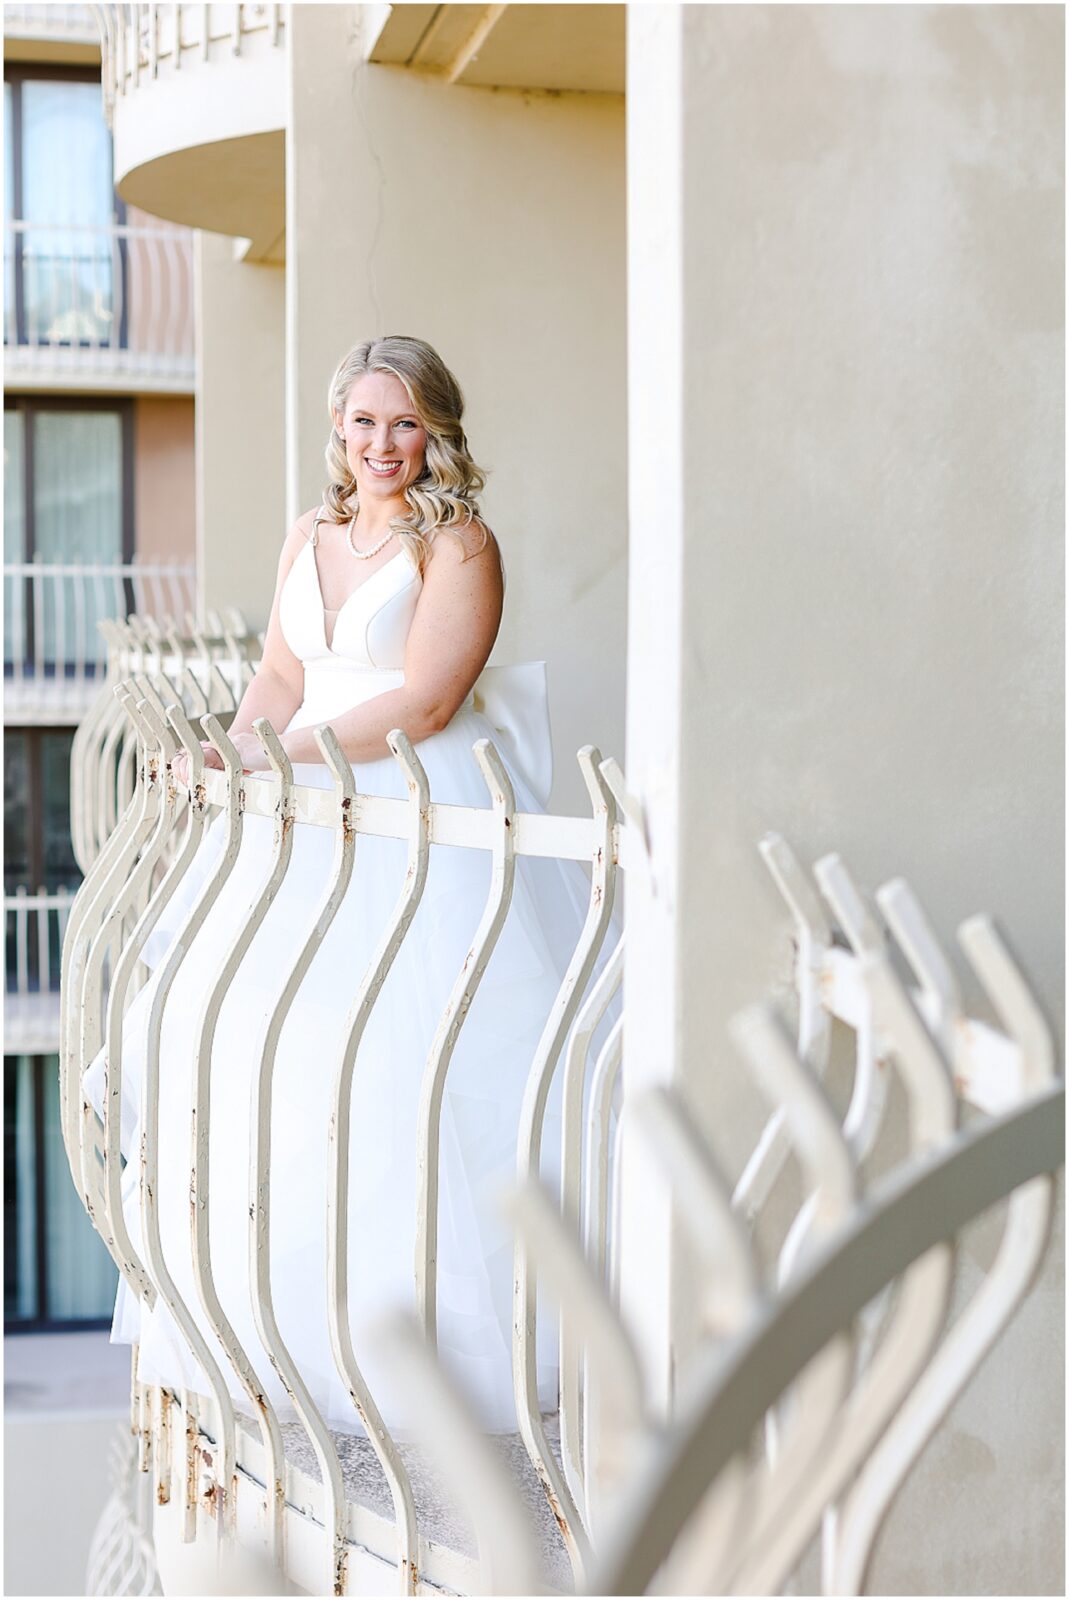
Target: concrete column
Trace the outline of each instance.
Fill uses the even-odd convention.
[[[227,236],[198,233],[195,258],[198,351],[196,408],[197,538],[200,608],[238,605],[254,629],[266,625],[272,599],[278,559],[287,527],[285,508],[284,351],[284,270],[280,267],[238,260],[238,242]]]
[[[362,6],[292,7],[288,28],[287,229],[289,514],[319,502],[323,487],[327,384],[340,356],[359,339],[383,333],[410,333],[432,342],[457,375],[467,399],[466,429],[476,460],[491,472],[483,508],[504,550],[508,579],[505,622],[494,660],[548,659],[555,737],[554,809],[587,808],[574,754],[587,741],[618,755],[622,751],[625,575],[624,166],[623,97],[604,94],[551,94],[470,88],[364,60],[359,35]]]
[[[766,829],[784,832],[805,864],[837,848],[869,889],[899,873],[909,877],[949,950],[961,919],[984,908],[1002,921],[1052,1017],[1061,1025],[1062,903],[1062,12],[1054,7],[646,6],[629,8],[631,580],[627,773],[649,817],[654,870],[631,885],[626,1068],[631,1084],[674,1077],[688,1089],[730,1177],[737,1177],[766,1112],[726,1042],[728,1018],[789,975],[789,925],[754,849]],[[882,1541],[871,1587],[880,1592],[1050,1591],[1061,1585],[1059,1265],[1052,1260],[1038,1290],[916,1471]],[[693,1297],[679,1296],[657,1257],[642,1182],[625,1184],[624,1292],[655,1366],[674,1331],[681,1363],[693,1342]],[[981,1227],[972,1248],[986,1265],[993,1230]],[[965,982],[969,1008],[987,1011],[974,983]]]

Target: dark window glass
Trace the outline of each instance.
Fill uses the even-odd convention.
[[[4,822],[5,893],[20,887],[50,891],[77,885],[81,875],[74,856],[70,833],[70,767],[74,732],[68,729],[5,729]]]
[[[5,893],[10,892],[19,886],[36,888],[32,875],[30,827],[32,822],[29,749],[30,736],[25,729],[7,729],[4,735],[4,876]]]
[[[57,1056],[5,1056],[5,1320],[9,1325],[102,1322],[110,1316],[118,1273],[86,1214],[71,1180],[59,1118],[58,1060]]]
[[[49,891],[75,885],[81,877],[73,852],[70,821],[70,773],[73,730],[48,730],[41,732],[41,796],[40,811],[42,835],[41,845],[43,886]]]

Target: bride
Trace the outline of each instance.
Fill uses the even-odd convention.
[[[504,576],[500,552],[477,503],[485,478],[468,451],[459,385],[432,348],[417,338],[385,337],[356,345],[331,380],[324,502],[301,517],[284,541],[262,660],[228,732],[248,775],[269,770],[252,722],[263,716],[279,731],[298,784],[331,787],[312,729],[329,723],[352,765],[358,793],[404,796],[403,778],[385,740],[399,726],[414,744],[435,801],[484,808],[489,800],[471,746],[491,736],[505,763],[520,811],[542,811],[550,791],[549,731],[541,664],[485,669],[503,614]],[[511,1368],[512,1246],[495,1201],[515,1168],[517,1127],[526,1074],[585,916],[589,882],[576,863],[518,857],[512,907],[452,1057],[442,1111],[438,1259],[438,1345],[441,1358],[475,1401],[488,1430],[515,1431]],[[423,899],[370,1016],[356,1060],[350,1160],[349,1266],[351,1327],[355,1355],[387,1425],[406,1432],[412,1420],[366,1332],[386,1308],[414,1303],[416,1129],[421,1079],[435,1030],[482,913],[491,879],[488,851],[434,846]],[[331,1355],[327,1326],[326,1155],[331,1093],[350,1003],[398,897],[407,864],[404,842],[359,835],[350,888],[287,1014],[276,1057],[271,1148],[271,1281],[280,1332],[327,1423],[337,1431],[364,1431]],[[294,1411],[255,1330],[250,1293],[247,1237],[250,1098],[257,1055],[271,1012],[320,902],[334,855],[330,829],[297,827],[290,869],[229,988],[215,1030],[211,1068],[211,1245],[215,1282],[225,1312],[268,1396],[284,1419]],[[189,1226],[189,1129],[198,1019],[222,958],[268,871],[272,829],[267,820],[247,815],[237,864],[180,965],[165,1004],[160,1059],[158,1210],[167,1265],[245,1412],[250,1404],[198,1304]],[[137,1150],[147,1017],[160,968],[223,845],[224,818],[219,819],[144,951],[156,973],[134,999],[124,1023],[124,1210],[135,1246],[141,1248]],[[149,1311],[122,1280],[111,1339],[139,1343],[139,1377],[146,1382],[207,1393],[207,1381],[160,1297]],[[539,1317],[538,1383],[544,1410],[556,1405],[556,1358],[551,1319]],[[86,1073],[87,1096],[100,1109],[102,1054]],[[559,1111],[552,1095],[543,1144],[559,1151]],[[187,757],[180,756],[174,774],[188,782]],[[223,765],[206,742],[206,765]]]

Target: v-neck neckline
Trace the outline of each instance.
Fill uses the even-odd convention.
[[[335,654],[334,645],[341,616],[355,596],[372,583],[398,560],[405,557],[405,551],[401,549],[352,590],[336,613],[333,630],[328,640],[326,622],[328,610],[325,606],[314,543],[309,540],[307,547],[311,560],[313,575],[319,602],[321,629],[326,650],[331,654]]]

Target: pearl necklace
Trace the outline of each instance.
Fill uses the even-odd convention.
[[[380,541],[368,550],[362,552],[356,548],[353,542],[353,531],[356,519],[355,515],[348,526],[347,535],[347,541],[350,552],[357,560],[367,560],[372,558],[382,550],[394,536],[394,530],[390,529]]]

